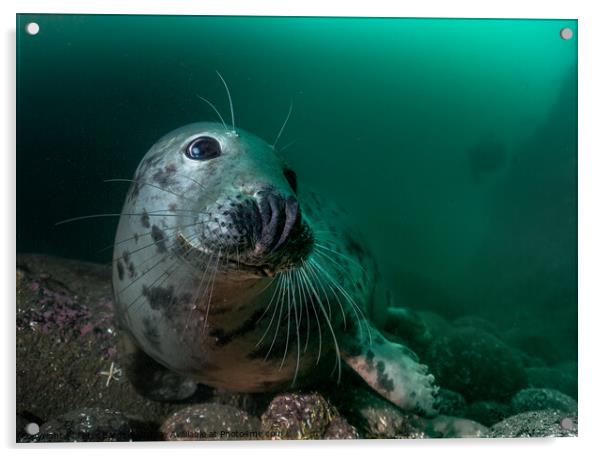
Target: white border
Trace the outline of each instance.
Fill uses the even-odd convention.
[[[473,0],[396,2],[381,0],[358,1],[292,0],[214,0],[210,1],[176,0],[148,0],[139,2],[118,0],[89,1],[79,0],[29,1],[1,1],[3,35],[1,85],[4,105],[0,113],[2,119],[0,136],[4,145],[1,152],[2,218],[0,225],[3,236],[1,256],[4,269],[0,279],[5,298],[2,302],[6,367],[0,381],[4,398],[0,426],[3,445],[14,448],[14,341],[15,331],[14,321],[15,157],[15,31],[15,13],[22,12],[129,14],[167,14],[339,16],[460,17],[558,18],[579,19],[579,326],[580,421],[578,439],[482,441],[462,440],[431,440],[427,442],[385,442],[239,443],[222,445],[203,443],[181,444],[175,449],[169,443],[101,445],[71,447],[66,445],[48,446],[62,453],[77,452],[95,453],[120,452],[144,449],[145,453],[156,455],[172,449],[179,454],[224,450],[249,455],[264,455],[271,450],[289,455],[305,455],[309,452],[348,453],[362,456],[367,452],[426,454],[502,455],[523,451],[565,456],[569,452],[586,453],[601,446],[596,442],[600,421],[600,339],[602,297],[600,291],[602,275],[598,267],[602,254],[600,247],[602,202],[600,166],[602,151],[600,138],[601,124],[600,112],[602,75],[599,55],[602,48],[600,16],[596,14],[596,1],[529,1],[525,0],[481,1]]]

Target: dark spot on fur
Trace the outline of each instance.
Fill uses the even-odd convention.
[[[124,261],[126,267],[128,271],[128,275],[130,279],[134,277],[135,275],[135,270],[134,265],[129,252],[128,250],[124,250],[123,253],[122,257]]]
[[[361,282],[357,281],[355,284],[356,288],[360,290],[363,290],[363,286]]]
[[[177,170],[176,164],[171,163],[164,167],[164,169],[157,170],[153,175],[152,178],[154,182],[163,187],[169,186],[175,183],[174,176]]]
[[[136,244],[137,244],[139,239],[139,235],[136,233],[134,233],[134,239]]]
[[[377,373],[377,382],[379,386],[386,391],[389,392],[393,391],[395,387],[393,380],[385,373],[385,365],[383,361],[378,361],[376,365]]]
[[[154,349],[158,352],[161,352],[161,344],[160,337],[158,329],[154,324],[152,320],[148,317],[144,317],[142,321],[143,325],[143,334],[145,338],[151,346]]]
[[[166,235],[165,235],[164,231],[155,225],[153,225],[151,231],[151,236],[153,240],[157,246],[158,252],[161,253],[167,252],[167,248],[165,243],[166,239]]]
[[[234,339],[246,334],[254,330],[260,318],[263,314],[263,310],[259,310],[254,313],[239,327],[231,331],[227,332],[223,329],[213,329],[210,333],[210,335],[216,338],[216,346],[224,346],[229,343]]]
[[[143,209],[142,215],[140,219],[141,220],[141,224],[146,228],[150,228],[150,220],[148,212],[147,213],[146,209]]]
[[[366,353],[366,362],[368,371],[373,371],[374,369],[374,359],[375,355],[373,351],[372,350],[368,350]]]
[[[349,253],[353,254],[357,257],[360,258],[365,257],[366,253],[363,247],[356,239],[351,236],[346,236],[346,242],[345,246]]]
[[[134,278],[136,273],[135,274],[135,270],[133,262],[129,262],[127,265],[128,271],[128,275],[130,279]]]
[[[124,276],[124,268],[123,264],[121,260],[120,259],[117,263],[117,269],[119,280],[123,280]]]
[[[177,209],[177,204],[175,203],[171,203],[168,205],[168,209],[172,212],[175,212],[178,208]]]
[[[142,288],[142,294],[148,301],[152,310],[160,310],[167,319],[172,319],[177,313],[181,305],[189,303],[192,297],[188,294],[183,294],[178,297],[175,293],[174,286],[164,287],[157,286],[150,288],[144,285]]]

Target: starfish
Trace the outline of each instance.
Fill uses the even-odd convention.
[[[118,381],[122,372],[121,368],[116,368],[116,367],[113,361],[110,366],[109,371],[101,371],[99,374],[103,376],[107,376],[106,387],[108,387],[110,383],[111,379],[112,380]]]

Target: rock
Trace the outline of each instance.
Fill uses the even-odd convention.
[[[441,388],[438,393],[439,407],[439,413],[442,415],[449,416],[464,417],[466,408],[466,401],[460,393]]]
[[[427,426],[426,431],[429,437],[436,438],[477,438],[486,437],[488,433],[488,428],[472,420],[441,415],[427,421]]]
[[[458,318],[453,321],[452,325],[457,328],[462,327],[468,327],[477,328],[485,331],[499,338],[500,336],[499,329],[490,321],[479,316],[471,315],[467,315]]]
[[[475,421],[488,427],[512,415],[512,410],[510,406],[494,401],[481,401],[479,402],[471,403],[467,408],[465,412],[465,417]]]
[[[133,437],[133,432],[128,419],[119,411],[97,408],[85,408],[72,411],[52,419],[41,426],[38,434],[34,438],[34,442],[72,442],[131,441]]]
[[[166,419],[161,428],[161,432],[165,440],[172,441],[213,440],[253,440],[261,437],[261,424],[258,418],[252,417],[245,412],[231,406],[214,403],[205,403],[187,407],[176,412]]]
[[[577,374],[571,370],[563,370],[556,367],[532,367],[526,369],[528,386],[531,387],[550,388],[555,389],[565,394],[577,399],[578,389]]]
[[[267,438],[276,439],[323,439],[327,434],[336,435],[340,433],[345,434],[347,438],[352,438],[357,434],[352,427],[348,425],[335,408],[321,395],[317,393],[289,393],[276,395],[261,418],[263,435]]]
[[[492,426],[488,435],[489,437],[498,438],[537,437],[557,437],[578,436],[578,418],[576,412],[570,413],[566,413],[555,410],[547,410],[543,411],[533,411],[521,413],[510,417]]]
[[[238,393],[226,392],[214,390],[211,402],[232,406],[247,412],[251,416],[260,417],[267,408],[275,393],[256,393],[252,394],[246,393]]]
[[[430,335],[434,338],[441,336],[446,333],[452,328],[449,322],[442,316],[436,313],[428,311],[418,311],[417,313],[420,317],[428,330]]]
[[[522,361],[525,369],[533,367],[542,367],[546,365],[546,362],[542,359],[538,357],[535,357],[531,355],[526,353],[520,349],[514,348],[515,352],[518,354]]]
[[[30,421],[28,420],[20,414],[16,414],[16,441],[19,442],[27,438],[29,434],[26,429]]]
[[[141,423],[158,425],[171,413],[182,405],[155,402],[141,395],[132,385],[126,374],[127,365],[121,346],[119,330],[114,320],[110,269],[106,266],[39,255],[18,255],[17,262],[20,271],[17,292],[16,371],[16,396],[17,410],[39,418],[41,423],[84,407],[117,410]]]
[[[431,342],[433,337],[426,323],[417,312],[407,308],[393,307],[389,307],[387,311],[387,318],[382,326],[382,330],[388,335],[393,336],[396,340],[398,337],[402,341],[410,343],[410,346],[417,349],[423,348]]]
[[[549,409],[553,409],[565,412],[570,412],[577,411],[577,402],[572,398],[555,389],[537,388],[528,388],[520,391],[512,398],[511,405],[514,412],[519,413],[529,411],[535,411]]]
[[[456,391],[464,395],[467,401],[494,400],[503,402],[508,400],[517,391],[526,386],[527,381],[525,371],[520,359],[511,348],[499,339],[483,330],[463,326],[437,338],[425,354],[425,360],[441,387]]]
[[[425,421],[417,415],[404,412],[372,392],[362,388],[348,388],[340,391],[334,396],[333,400],[348,421],[357,428],[363,438],[382,438],[386,439],[399,438],[426,438],[424,431]]]
[[[548,364],[556,363],[560,359],[562,355],[557,344],[550,344],[549,333],[542,332],[540,328],[536,326],[526,327],[528,326],[518,326],[508,330],[502,334],[502,339],[509,345],[517,348],[533,357],[542,359]]]
[[[335,416],[329,425],[323,437],[325,439],[356,439],[360,438],[358,431],[343,418],[340,416]]]

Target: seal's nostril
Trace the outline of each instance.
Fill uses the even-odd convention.
[[[267,190],[262,192],[262,197],[258,204],[261,220],[260,236],[257,243],[258,252],[273,251],[277,250],[289,237],[292,230],[299,219],[299,205],[296,199],[292,196],[286,197],[274,190]]]
[[[276,250],[289,239],[291,233],[296,226],[300,220],[300,215],[299,204],[295,197],[290,196],[285,199],[285,224],[277,244],[273,249]]]

